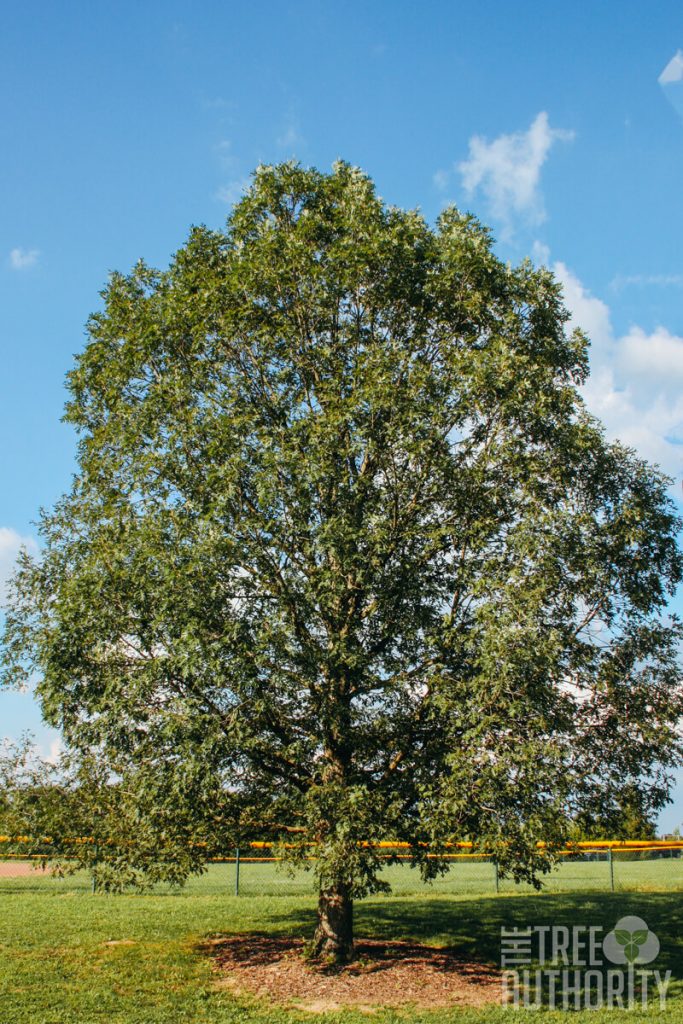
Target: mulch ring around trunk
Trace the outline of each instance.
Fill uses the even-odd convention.
[[[199,950],[211,958],[218,987],[318,1013],[350,1006],[361,1008],[412,1006],[423,1008],[454,1006],[480,1006],[501,1001],[500,973],[493,966],[464,960],[448,949],[431,947],[412,942],[361,940],[356,943],[354,962],[343,967],[330,967],[305,959],[303,940],[254,934],[213,937],[202,944]]]

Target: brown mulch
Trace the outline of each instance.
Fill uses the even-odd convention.
[[[402,941],[385,942],[365,940],[356,943],[354,963],[341,968],[324,966],[305,960],[303,941],[255,934],[210,939],[199,948],[212,959],[218,985],[279,1003],[317,1012],[351,1006],[370,1010],[378,1006],[395,1007],[409,1005],[421,1007],[480,1006],[501,1001],[500,973],[492,966],[463,960],[451,950]]]

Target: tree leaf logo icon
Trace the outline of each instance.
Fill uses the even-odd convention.
[[[608,933],[603,941],[603,951],[605,955],[612,963],[621,964],[644,964],[653,961],[657,956],[660,950],[660,944],[654,932],[650,931],[645,921],[637,916],[629,916],[619,920],[613,930]]]

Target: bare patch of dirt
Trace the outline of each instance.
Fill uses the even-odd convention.
[[[13,879],[14,878],[26,877],[34,875],[36,871],[42,872],[44,870],[42,864],[37,861],[31,862],[7,860],[8,861],[0,861],[0,879],[5,878]]]
[[[377,1007],[396,1007],[410,1005],[422,1008],[454,1006],[481,1006],[501,1001],[500,972],[491,965],[463,960],[452,950],[408,942],[357,941],[355,962],[341,968],[324,966],[305,960],[303,941],[253,934],[214,938],[204,943],[199,949],[211,958],[219,986],[314,1012],[323,1012],[350,1006],[370,1012]]]

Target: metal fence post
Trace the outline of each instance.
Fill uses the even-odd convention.
[[[240,870],[240,850],[238,846],[235,852],[235,896],[239,896]]]
[[[96,892],[97,884],[96,873],[98,854],[98,847],[96,843],[94,846],[94,854],[92,866],[92,894],[94,895]]]
[[[493,861],[494,869],[495,890],[497,894],[499,891],[499,872],[497,860],[495,857]]]
[[[611,892],[615,892],[614,873],[613,851],[611,847],[610,847],[608,851],[608,855],[610,874],[610,880]]]

